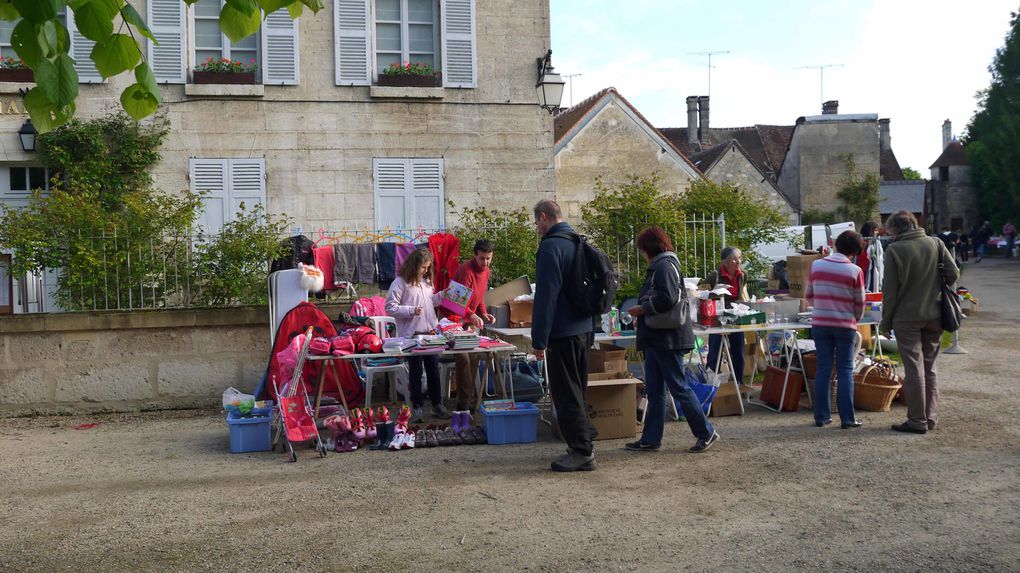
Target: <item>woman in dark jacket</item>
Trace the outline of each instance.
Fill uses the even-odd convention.
[[[695,394],[687,384],[684,375],[684,355],[695,347],[689,317],[683,327],[671,328],[651,328],[646,325],[646,316],[670,312],[683,294],[684,287],[678,259],[672,251],[671,241],[660,227],[648,227],[637,236],[637,245],[644,259],[649,262],[646,279],[639,295],[638,304],[626,311],[637,318],[636,348],[645,354],[645,381],[648,403],[644,429],[640,440],[626,444],[626,449],[636,451],[654,451],[660,448],[663,432],[667,389],[681,404],[687,421],[698,442],[688,450],[697,453],[707,450],[719,437],[707,419]]]

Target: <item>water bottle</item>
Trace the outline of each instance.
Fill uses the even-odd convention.
[[[609,333],[613,336],[617,336],[620,335],[620,330],[619,315],[618,311],[615,307],[610,310],[610,326],[611,332]]]

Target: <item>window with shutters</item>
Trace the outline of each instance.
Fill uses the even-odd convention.
[[[442,158],[374,158],[373,164],[375,222],[377,228],[410,229],[421,227],[427,229],[437,229],[445,226],[444,162]]]
[[[225,58],[245,64],[256,64],[256,80],[263,84],[280,85],[295,85],[299,83],[298,20],[293,20],[286,9],[275,11],[263,19],[259,32],[233,44],[221,31],[219,17],[224,0],[201,0],[187,7],[183,0],[147,0],[147,14],[149,27],[159,43],[147,42],[148,58],[158,83],[185,83],[188,79],[188,70],[210,59],[217,60]]]
[[[335,30],[336,85],[372,85],[390,64],[420,63],[429,65],[442,74],[444,87],[473,88],[476,84],[475,39],[475,0],[334,0]]]
[[[190,174],[191,192],[203,193],[204,210],[199,219],[198,224],[206,235],[215,235],[219,233],[224,224],[232,220],[236,214],[240,212],[242,203],[249,210],[257,204],[266,207],[265,188],[265,164],[263,159],[211,159],[195,158],[190,160]]]
[[[20,21],[20,19],[12,21],[6,21],[0,20],[0,57],[7,57],[15,59],[20,59],[15,52],[11,43],[11,36],[15,27]],[[58,18],[61,24],[66,26],[66,7],[60,9],[58,13]]]

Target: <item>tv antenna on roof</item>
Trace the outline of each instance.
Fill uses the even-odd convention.
[[[584,75],[581,73],[576,73],[574,74],[565,74],[561,76],[566,79],[567,79],[568,83],[568,89],[569,107],[573,107],[572,90],[572,78],[577,77]]]
[[[710,98],[711,92],[711,72],[712,66],[711,62],[713,54],[714,55],[730,54],[730,51],[705,51],[701,52],[691,52],[686,55],[696,55],[707,56],[708,80],[708,85],[707,94]]]
[[[840,67],[844,67],[844,64],[821,64],[819,65],[811,65],[798,67],[794,69],[818,69],[820,74],[820,104],[824,104],[825,100],[824,95],[824,72],[826,68]]]

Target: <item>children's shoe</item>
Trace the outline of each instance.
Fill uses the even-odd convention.
[[[431,429],[427,429],[425,432],[425,441],[424,446],[430,448],[439,446],[438,439],[435,430]]]
[[[377,423],[387,423],[391,421],[390,413],[385,405],[378,407],[378,418]]]
[[[474,445],[477,443],[475,438],[469,426],[465,426],[460,432],[457,432],[457,434],[460,438],[463,444],[468,445]]]
[[[354,437],[357,442],[364,440],[366,436],[366,432],[364,419],[361,409],[355,408],[351,416],[351,424]]]
[[[401,434],[407,431],[408,424],[411,419],[412,415],[411,409],[406,404],[404,404],[398,414],[395,426],[395,434]]]
[[[452,416],[450,427],[455,433],[459,433],[462,429],[461,418],[461,411],[453,411]]]
[[[416,437],[415,432],[407,432],[404,439],[401,444],[401,449],[414,449],[416,441]]]
[[[367,408],[364,410],[365,418],[365,440],[372,441],[376,440],[378,434],[378,430],[376,424],[374,412],[371,408]]]
[[[376,443],[369,447],[372,450],[380,451],[387,449],[388,446],[394,435],[394,423],[390,421],[385,422],[380,422],[376,425],[378,430]]]
[[[480,426],[475,426],[470,429],[474,435],[477,444],[488,444],[487,437],[485,430]]]
[[[405,439],[406,433],[400,432],[401,433],[396,433],[392,439],[389,443],[388,448],[391,451],[396,451],[400,450]]]

